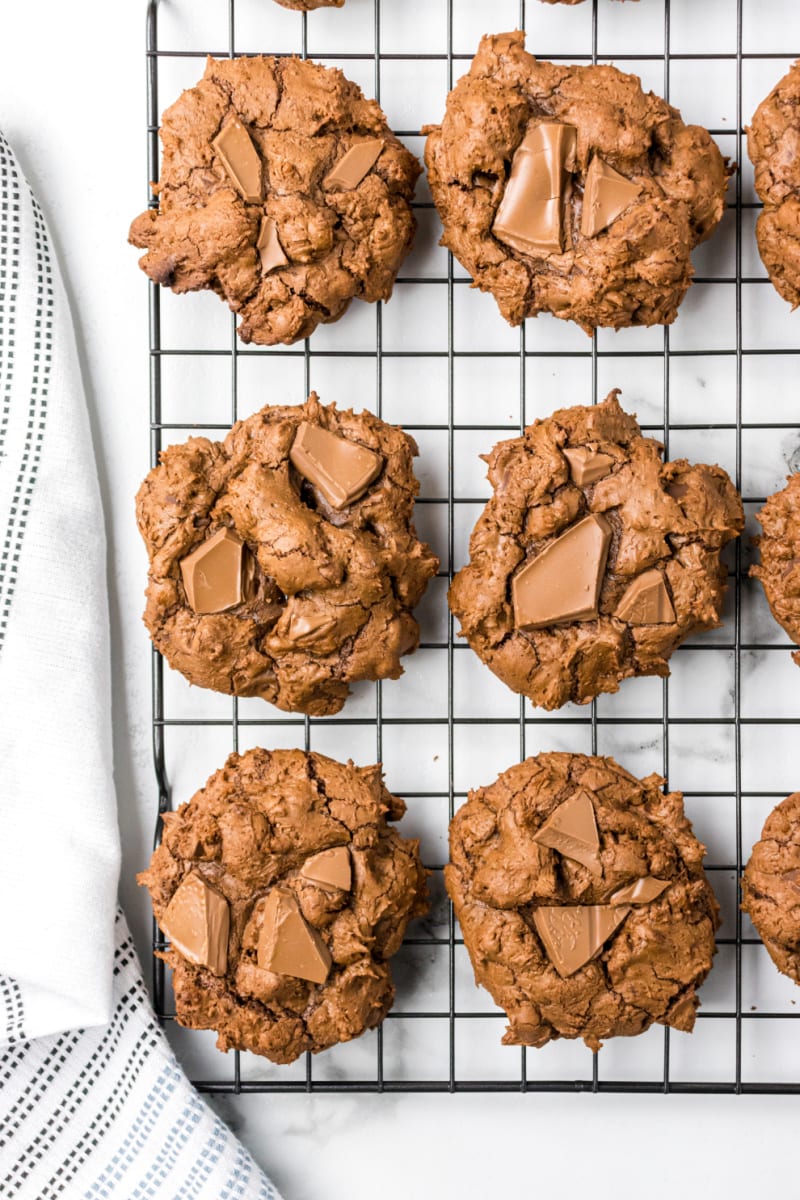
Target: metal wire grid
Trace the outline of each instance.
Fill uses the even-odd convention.
[[[447,1004],[434,1010],[391,1013],[387,1020],[436,1022],[439,1042],[447,1041],[446,1068],[423,1078],[394,1077],[385,1065],[383,1028],[375,1032],[375,1070],[351,1079],[344,1074],[321,1077],[315,1060],[307,1054],[303,1078],[282,1069],[255,1078],[243,1071],[239,1052],[218,1061],[230,1063],[221,1079],[196,1071],[195,1085],[204,1092],[356,1092],[589,1091],[595,1092],[800,1093],[800,1069],[776,1080],[743,1078],[743,1031],[748,1022],[797,1020],[800,1013],[760,1008],[743,1011],[743,947],[759,945],[757,938],[744,935],[737,904],[734,929],[726,928],[717,943],[735,954],[733,1001],[724,1011],[700,1012],[698,1031],[705,1017],[734,1026],[732,1047],[722,1076],[705,1079],[676,1078],[672,1067],[670,1029],[657,1029],[662,1042],[657,1069],[632,1077],[606,1078],[597,1053],[584,1052],[589,1069],[539,1070],[535,1053],[521,1048],[514,1077],[469,1077],[457,1067],[456,1034],[469,1038],[476,1020],[504,1017],[501,1012],[470,1011],[457,1003],[456,956],[462,944],[448,903],[445,928],[407,937],[405,946],[437,948],[447,954]],[[447,344],[428,352],[384,348],[382,304],[375,305],[375,348],[368,351],[316,349],[313,343],[269,353],[303,359],[303,400],[309,391],[314,356],[366,358],[374,362],[375,411],[383,414],[384,376],[398,357],[445,359],[447,371],[447,422],[404,426],[413,432],[438,430],[447,434],[448,498],[419,500],[446,508],[446,546],[441,546],[444,578],[451,579],[455,566],[457,506],[483,504],[482,500],[454,495],[455,437],[461,431],[484,430],[487,450],[499,433],[508,434],[508,425],[457,423],[454,401],[455,364],[458,358],[515,358],[519,369],[519,430],[525,427],[527,365],[532,358],[589,358],[593,398],[597,398],[598,366],[603,357],[662,359],[664,408],[663,433],[668,457],[670,433],[691,427],[670,420],[670,366],[677,357],[733,357],[736,383],[735,422],[708,423],[703,430],[735,432],[735,478],[742,484],[742,430],[797,430],[796,422],[744,422],[742,407],[743,358],[748,355],[798,354],[793,347],[742,348],[742,283],[767,283],[742,273],[742,214],[753,205],[743,201],[741,173],[735,179],[735,276],[696,280],[726,284],[735,289],[736,341],[732,349],[674,349],[666,327],[661,350],[602,350],[596,335],[584,352],[528,349],[523,325],[516,352],[457,349],[454,343],[454,292],[468,281],[456,275],[450,254],[445,276],[400,276],[399,283],[444,284],[447,289]],[[693,643],[679,651],[726,651],[733,655],[733,714],[726,717],[684,717],[670,707],[670,680],[662,680],[660,716],[606,716],[595,701],[582,715],[539,716],[521,699],[517,716],[468,717],[454,712],[455,653],[472,653],[455,641],[452,615],[447,618],[447,639],[422,641],[420,650],[441,650],[446,656],[447,714],[411,718],[385,715],[382,684],[375,684],[374,744],[376,761],[384,759],[384,729],[393,726],[437,726],[447,761],[447,790],[418,792],[400,789],[409,802],[446,800],[448,821],[465,792],[457,790],[454,770],[455,732],[459,725],[517,726],[519,757],[524,758],[531,729],[588,726],[592,754],[607,752],[602,730],[618,725],[641,727],[642,736],[660,735],[663,776],[669,777],[671,729],[681,725],[694,727],[698,743],[707,724],[732,726],[735,763],[735,860],[710,869],[712,881],[734,873],[738,881],[743,864],[742,827],[742,736],[747,724],[785,725],[789,737],[797,719],[741,715],[742,654],[752,652],[788,654],[789,644],[744,639],[742,628],[742,592],[745,575],[740,541],[735,548],[730,574],[734,610],[726,628],[733,638]],[[159,814],[172,806],[166,751],[167,731],[182,726],[224,726],[230,730],[231,749],[238,750],[241,729],[253,725],[266,746],[275,727],[298,726],[307,750],[320,726],[363,727],[364,717],[323,718],[288,717],[267,707],[258,719],[240,716],[240,703],[233,698],[226,719],[171,717],[166,712],[163,659],[152,653],[152,730]],[[199,350],[162,347],[161,293],[150,283],[149,298],[151,465],[157,463],[165,431],[176,441],[197,425],[162,420],[162,364],[168,356],[195,355],[224,356],[230,363],[230,424],[239,419],[238,370],[241,359],[262,353],[241,347],[231,320],[229,348]],[[159,68],[163,59],[236,56],[236,0],[218,0],[227,9],[228,45],[211,49],[160,49],[158,41],[158,0],[150,0],[147,12],[147,100],[148,180],[158,179]],[[672,52],[670,0],[666,0],[663,54],[615,54],[614,60],[663,60],[663,96],[670,98],[670,65],[677,59],[733,59],[736,69],[735,159],[741,164],[743,155],[742,64],[749,58],[791,59],[794,55],[743,52],[743,3],[736,0],[736,52],[676,54]],[[375,96],[380,100],[382,64],[409,56],[381,50],[381,0],[373,2],[374,52],[314,54],[316,60],[373,60]],[[458,0],[447,0],[447,52],[414,56],[445,61],[449,87],[470,56],[454,53],[453,26]],[[154,960],[154,1003],[169,1031],[174,1018],[164,964]],[[592,6],[592,55],[569,55],[571,61],[598,61],[598,0],[589,0]],[[696,799],[728,801],[731,789],[685,792]],[[747,795],[775,804],[786,792],[747,789]],[[308,51],[308,17],[302,13],[302,54]],[[519,0],[519,27],[525,29],[527,0]],[[162,934],[153,924],[153,949],[164,948]],[[402,138],[418,136],[417,129],[397,131]],[[542,58],[559,58],[541,47],[535,47]],[[229,428],[203,421],[202,429]],[[746,503],[759,504],[764,497],[745,497]],[[731,135],[730,129],[716,129],[715,136]],[[443,863],[427,864],[440,874]],[[499,1045],[500,1025],[492,1027]]]

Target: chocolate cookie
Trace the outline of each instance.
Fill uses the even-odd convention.
[[[443,243],[457,256],[481,290],[492,292],[504,317],[513,325],[545,311],[580,324],[588,333],[598,326],[619,327],[673,322],[692,278],[691,250],[712,233],[724,212],[729,167],[705,128],[685,125],[677,109],[642,89],[639,79],[607,65],[576,66],[538,61],[524,50],[523,32],[484,37],[468,74],[450,92],[442,126],[429,126],[425,155],[432,194],[444,225]]]
[[[345,0],[277,0],[277,2],[286,8],[304,12],[311,11],[323,7],[342,7]]]
[[[194,684],[239,696],[260,696],[285,710],[324,716],[340,711],[353,681],[397,678],[402,672],[400,658],[418,646],[418,626],[411,613],[438,567],[438,558],[417,538],[411,516],[418,487],[411,464],[417,449],[412,437],[367,412],[359,414],[321,405],[314,393],[303,407],[269,406],[235,425],[222,443],[198,437],[166,450],[137,493],[137,518],[151,560],[144,620],[158,650]]]
[[[750,575],[761,580],[773,617],[781,625],[793,642],[800,644],[800,473],[789,476],[786,488],[769,497],[756,517],[763,530],[762,536],[753,540],[760,546],[761,564],[750,567]],[[800,666],[800,650],[791,657]]]
[[[691,1031],[698,1005],[697,991],[711,968],[720,911],[702,868],[704,851],[685,816],[681,793],[662,793],[663,780],[655,774],[639,782],[610,758],[547,752],[508,769],[491,786],[473,791],[450,825],[450,861],[444,875],[479,986],[485,987],[510,1019],[503,1043],[541,1047],[556,1037],[581,1038],[595,1050],[606,1037],[639,1034],[655,1022]]]
[[[400,820],[407,806],[383,786],[380,768],[347,766],[316,753],[257,749],[231,756],[190,801],[164,817],[163,840],[137,882],[149,889],[158,923],[171,944],[163,959],[171,966],[178,1022],[193,1028],[218,1030],[218,1048],[251,1050],[281,1064],[354,1038],[381,1022],[395,998],[388,961],[398,951],[409,921],[427,912],[427,884],[416,841],[403,838],[386,822]]]
[[[498,444],[487,458],[493,494],[472,532],[469,564],[457,574],[449,591],[449,604],[474,652],[513,690],[527,695],[536,705],[553,710],[570,700],[582,704],[603,692],[616,692],[622,679],[636,675],[669,675],[669,655],[689,634],[718,626],[727,574],[719,559],[722,547],[741,532],[744,521],[741,501],[726,473],[719,466],[691,465],[685,460],[663,463],[661,443],[642,436],[636,419],[620,409],[616,390],[598,406],[566,408],[526,428],[524,435]]]
[[[129,241],[146,251],[139,264],[152,280],[179,293],[209,288],[220,294],[241,318],[239,334],[244,342],[290,344],[311,334],[318,324],[338,320],[355,296],[370,301],[389,299],[400,264],[411,246],[415,227],[411,203],[420,168],[417,160],[390,131],[382,111],[339,71],[295,58],[246,57],[230,60],[209,59],[202,80],[164,113],[161,130],[163,149],[160,184],[153,186],[160,205],[141,214],[131,225]]]
[[[755,189],[764,206],[756,224],[756,237],[761,258],[777,291],[795,308],[800,302],[800,154],[800,61],[794,65],[759,106],[747,131],[748,152],[755,169]]]
[[[794,793],[775,807],[764,824],[760,841],[756,843],[742,878],[742,909],[749,914],[758,933],[778,970],[800,985],[800,793]]]

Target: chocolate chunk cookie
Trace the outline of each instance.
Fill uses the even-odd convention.
[[[248,57],[231,60],[209,60],[202,80],[164,113],[161,130],[163,153],[157,210],[149,209],[134,220],[128,240],[146,251],[139,264],[151,279],[179,293],[209,288],[220,294],[240,317],[239,334],[243,341],[269,345],[294,342],[311,334],[318,324],[338,320],[355,296],[370,301],[389,299],[400,264],[411,246],[415,227],[411,203],[420,168],[417,160],[390,131],[382,111],[339,71],[295,58]]]
[[[303,407],[269,406],[235,425],[222,443],[198,437],[166,450],[137,493],[137,518],[151,560],[144,620],[158,650],[194,684],[239,696],[260,696],[285,710],[320,716],[340,711],[353,681],[397,678],[402,672],[400,658],[418,646],[418,625],[411,613],[438,567],[438,558],[417,538],[411,516],[418,487],[411,464],[417,449],[412,437],[367,412],[359,414],[321,405],[314,393]]]
[[[567,408],[526,428],[524,435],[498,444],[487,458],[493,493],[471,536],[469,564],[456,575],[449,593],[450,606],[473,650],[513,691],[525,694],[537,705],[551,710],[571,701],[584,703],[603,692],[616,692],[622,679],[636,675],[669,675],[669,655],[689,634],[718,626],[727,573],[719,558],[722,547],[741,532],[744,521],[741,500],[726,473],[719,466],[693,465],[684,460],[662,463],[662,444],[642,436],[636,419],[622,411],[615,390],[598,406]]]
[[[353,1038],[381,1023],[395,998],[388,961],[398,951],[409,921],[427,912],[427,884],[416,841],[401,837],[387,822],[401,819],[407,806],[383,786],[380,768],[347,766],[316,753],[257,749],[231,756],[188,803],[164,817],[163,841],[137,881],[149,889],[158,923],[171,944],[163,959],[172,967],[177,1019],[187,1027],[218,1030],[218,1049],[247,1049],[282,1064]]]
[[[456,814],[450,828],[450,862],[444,873],[478,985],[485,987],[510,1019],[503,1043],[541,1047],[557,1037],[581,1038],[595,1050],[606,1037],[639,1034],[655,1022],[690,1032],[698,1006],[697,991],[712,966],[719,909],[702,867],[704,851],[685,816],[681,793],[662,793],[663,780],[654,774],[640,782],[610,758],[545,752],[505,771],[492,786],[475,790]]]
[[[776,806],[767,818],[762,831],[761,840],[756,843],[742,879],[743,910],[749,914],[758,933],[778,970],[800,985],[800,793],[794,793]]]
[[[277,0],[283,7],[304,12],[311,11],[323,7],[342,7],[345,0]]]
[[[442,126],[430,126],[425,155],[431,189],[444,226],[443,242],[472,275],[476,286],[493,294],[503,315],[513,326],[544,311],[575,321],[589,333],[597,326],[619,327],[673,322],[692,278],[691,250],[712,233],[724,212],[729,167],[705,128],[685,125],[677,109],[642,88],[638,78],[606,65],[571,66],[538,61],[524,50],[523,32],[484,37],[468,74],[451,90]]]
[[[750,567],[750,575],[761,580],[773,617],[781,625],[793,642],[800,644],[800,473],[789,476],[786,488],[769,497],[756,518],[762,527],[763,535],[753,540],[760,546],[761,564]],[[794,661],[800,666],[800,651],[792,653]]]
[[[755,169],[755,189],[764,206],[756,224],[756,236],[761,257],[776,291],[795,308],[800,302],[800,142],[800,63],[795,63],[758,108],[747,131],[748,152]]]

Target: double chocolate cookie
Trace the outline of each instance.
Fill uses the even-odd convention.
[[[473,791],[450,825],[450,862],[444,873],[478,985],[485,987],[510,1019],[503,1043],[541,1047],[557,1037],[582,1038],[594,1050],[605,1037],[639,1034],[655,1022],[689,1032],[694,1025],[700,987],[712,965],[720,911],[702,868],[703,850],[685,816],[681,793],[662,793],[663,780],[654,774],[639,782],[612,759],[547,752],[508,769],[492,786]]]
[[[749,914],[758,933],[778,970],[800,985],[800,793],[794,793],[776,806],[767,818],[762,831],[761,840],[756,843],[742,879],[743,910]]]
[[[756,517],[763,530],[762,535],[754,540],[760,548],[760,565],[752,565],[749,573],[762,583],[772,614],[793,641],[800,645],[800,473],[789,476],[785,488],[769,497]],[[800,651],[795,651],[792,658],[800,666]]]
[[[764,206],[756,224],[756,234],[759,252],[773,284],[781,296],[795,307],[800,303],[800,152],[800,63],[796,63],[759,106],[747,131],[748,152],[755,169],[755,189]]]
[[[339,71],[296,58],[247,57],[230,60],[209,59],[203,79],[164,113],[161,130],[163,153],[160,181],[154,188],[159,204],[134,219],[128,240],[146,251],[139,264],[152,280],[180,292],[211,288],[240,316],[239,334],[244,342],[290,344],[310,334],[318,324],[338,320],[355,296],[370,301],[389,299],[400,264],[411,247],[415,226],[411,203],[420,168],[417,160],[390,131],[382,111]]]
[[[185,1026],[218,1031],[218,1048],[250,1050],[281,1064],[354,1038],[380,1023],[395,998],[388,961],[398,951],[409,921],[427,912],[427,884],[416,841],[403,838],[387,822],[401,819],[406,804],[386,791],[379,767],[357,768],[311,752],[254,750],[231,758],[189,802],[164,817],[163,841],[138,881],[149,889],[157,921],[171,945],[163,956],[172,968],[177,1019]]]
[[[639,79],[606,65],[578,66],[541,62],[525,52],[523,32],[484,37],[469,72],[450,93],[442,126],[430,126],[425,155],[432,194],[444,225],[443,241],[473,277],[475,286],[494,295],[503,316],[513,325],[544,311],[579,323],[588,333],[598,326],[618,327],[672,322],[692,278],[691,250],[712,233],[724,212],[729,167],[705,128],[685,124],[678,111],[652,93],[643,93]]]
[[[642,436],[636,419],[622,411],[615,391],[598,406],[567,408],[526,428],[524,435],[496,445],[487,459],[493,494],[471,534],[469,564],[457,574],[449,591],[449,604],[474,652],[514,691],[525,694],[537,705],[552,710],[571,700],[581,704],[604,692],[617,692],[620,681],[634,675],[669,675],[669,655],[689,634],[718,626],[727,574],[719,559],[722,547],[741,532],[744,522],[741,500],[726,473],[719,466],[693,465],[684,460],[662,463],[662,444]]]
[[[150,560],[145,622],[159,652],[194,684],[241,696],[260,696],[285,710],[325,716],[341,710],[352,682],[398,677],[402,672],[400,658],[418,646],[418,627],[412,613],[439,561],[417,537],[411,517],[418,486],[411,463],[417,449],[412,437],[367,412],[359,414],[321,405],[314,393],[303,407],[268,407],[235,425],[222,443],[198,437],[166,450],[137,493],[137,518]]]

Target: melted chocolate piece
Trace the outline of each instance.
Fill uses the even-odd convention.
[[[569,189],[569,175],[575,168],[577,132],[573,126],[552,122],[541,122],[530,127],[514,155],[510,175],[493,226],[493,233],[498,239],[523,254],[546,256],[564,251],[564,205]]]
[[[602,869],[599,854],[600,844],[593,804],[587,792],[579,791],[561,804],[550,816],[533,838],[535,842],[556,850],[561,854],[582,864],[595,875],[602,875]]]
[[[647,876],[636,880],[632,883],[617,890],[610,897],[608,903],[613,906],[634,904],[646,904],[651,902],[663,893],[670,885],[670,881],[661,880],[651,876]]]
[[[221,158],[226,172],[245,200],[250,203],[261,203],[263,192],[261,159],[246,128],[237,117],[226,124],[212,141],[212,145]]]
[[[258,944],[257,959],[259,967],[277,974],[283,974],[320,984],[326,983],[332,962],[330,952],[317,930],[308,924],[303,916],[293,892],[288,889],[274,887],[265,901],[261,931]]]
[[[578,486],[586,486],[608,475],[614,466],[614,459],[609,455],[593,450],[589,447],[576,447],[574,448],[564,448],[563,452],[568,461],[572,481]]]
[[[605,229],[637,199],[641,192],[641,186],[630,181],[595,154],[592,159],[586,175],[581,222],[581,234],[586,237],[594,237]]]
[[[308,422],[301,422],[290,453],[291,462],[303,477],[317,487],[331,506],[337,510],[346,508],[361,496],[382,470],[383,458],[370,449]]]
[[[192,872],[185,877],[172,897],[160,921],[161,928],[177,951],[192,964],[208,968],[214,975],[221,976],[226,973],[230,916],[227,900],[208,884],[198,872]]]
[[[267,275],[272,271],[288,264],[289,260],[282,249],[279,239],[275,222],[270,217],[263,217],[261,223],[258,239],[256,245],[260,255],[262,275]]]
[[[599,595],[611,537],[611,528],[603,516],[592,514],[573,525],[551,543],[537,556],[521,568],[512,580],[512,590],[515,624],[518,629],[530,630],[566,622],[591,620],[598,616]]]
[[[349,149],[324,179],[323,185],[326,189],[347,190],[354,190],[370,171],[382,152],[384,145],[383,139],[371,139],[356,144]]]
[[[569,977],[592,959],[622,923],[630,910],[626,907],[615,907],[603,905],[586,906],[545,906],[537,908],[533,915],[534,924],[550,960],[562,978]]]
[[[654,568],[644,572],[633,580],[624,593],[613,614],[620,619],[634,625],[643,625],[671,623],[675,621],[675,612],[665,584],[663,572]]]
[[[300,871],[300,875],[327,890],[338,891],[336,890],[350,891],[352,884],[352,869],[349,851],[344,845],[320,852],[306,860]]]
[[[223,527],[182,560],[180,564],[183,582],[189,606],[199,615],[223,612],[241,604],[245,596],[245,584],[252,597],[254,586],[254,564],[249,563],[250,555],[241,538],[231,529]]]

